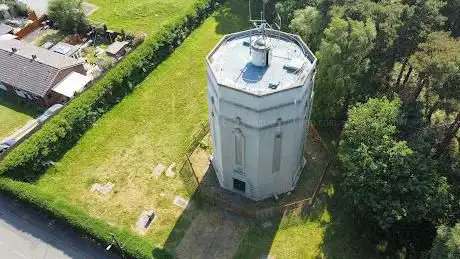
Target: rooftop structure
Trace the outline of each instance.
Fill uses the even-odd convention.
[[[207,58],[208,63],[214,74],[218,84],[259,96],[270,94],[292,88],[302,86],[304,79],[314,68],[315,57],[298,36],[281,32],[276,30],[266,29],[263,37],[261,29],[254,29],[225,36]],[[252,63],[254,53],[268,51],[268,61],[269,65],[265,66]]]
[[[316,58],[302,40],[298,36],[266,28],[262,25],[258,28],[228,35],[223,38],[207,57],[208,93],[208,107],[213,147],[212,163],[220,184],[224,188],[240,194],[254,200],[260,200],[294,190],[305,163],[303,155],[304,140],[306,136],[306,129],[312,109]]]
[[[72,57],[76,54],[75,53],[79,51],[81,46],[79,45],[72,45],[67,43],[61,42],[58,43],[50,48],[48,49],[56,53],[67,56]]]
[[[129,42],[127,41],[115,41],[115,42],[108,46],[108,47],[106,51],[107,54],[113,56],[118,57],[123,55],[127,46],[129,45]]]

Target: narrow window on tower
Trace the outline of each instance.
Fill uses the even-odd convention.
[[[235,158],[235,162],[236,166],[243,167],[244,161],[244,137],[240,129],[236,129],[234,133],[234,140]]]
[[[273,173],[279,172],[280,170],[281,155],[282,139],[282,134],[280,133],[276,133],[275,136],[274,142],[273,159],[273,163],[272,167],[273,169]]]

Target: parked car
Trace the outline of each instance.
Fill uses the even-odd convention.
[[[60,104],[54,104],[49,108],[41,115],[36,119],[39,124],[42,124],[48,120],[61,109],[64,105]]]
[[[4,154],[7,150],[16,144],[17,141],[13,139],[7,139],[0,143],[0,156]]]

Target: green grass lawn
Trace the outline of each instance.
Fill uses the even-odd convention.
[[[14,132],[21,127],[30,120],[37,116],[41,110],[36,107],[32,105],[27,105],[25,102],[14,96],[5,96],[0,93],[0,141]]]
[[[139,0],[135,1],[129,0],[88,0],[86,1],[99,7],[89,17],[93,22],[106,24],[110,29],[119,31],[123,29],[127,32],[143,32],[149,34],[160,28],[172,18],[176,16],[181,15],[181,11],[192,5],[197,1],[193,0]]]

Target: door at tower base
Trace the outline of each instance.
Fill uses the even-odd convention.
[[[213,148],[212,162],[220,185],[224,188],[254,200],[260,200],[294,190],[305,163],[303,152],[306,129],[311,112],[316,64],[316,58],[302,40],[298,36],[269,29],[262,30],[254,29],[225,36],[207,57],[207,91],[209,118]],[[257,57],[262,52],[266,58],[263,62]]]

